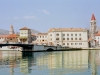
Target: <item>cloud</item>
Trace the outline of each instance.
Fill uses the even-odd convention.
[[[35,19],[35,16],[25,16],[22,18],[27,19]]]
[[[33,16],[25,16],[22,18],[27,19],[32,19],[39,20],[37,17]]]
[[[51,14],[46,10],[38,10],[36,11],[42,12],[46,14]]]
[[[19,17],[7,18],[5,19],[16,19],[14,20],[23,19],[29,19],[40,20],[35,16],[21,16],[23,17]]]

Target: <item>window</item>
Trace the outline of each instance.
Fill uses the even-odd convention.
[[[73,36],[73,34],[70,35]]]
[[[79,45],[82,45],[82,43],[79,43]]]
[[[56,40],[59,40],[59,38],[56,38]]]
[[[82,40],[80,37],[79,40]]]
[[[76,46],[78,43],[75,43]]]
[[[77,38],[74,39],[77,40]]]
[[[56,36],[59,36],[59,34],[56,34]]]
[[[65,34],[62,35],[65,36]]]
[[[50,40],[52,41],[52,37]]]
[[[69,45],[69,43],[66,44]]]
[[[66,39],[69,40],[69,38]]]
[[[81,34],[78,35],[81,36]]]
[[[69,36],[69,34],[66,35]]]
[[[59,46],[59,44],[56,45]]]
[[[52,36],[52,34],[49,35]]]
[[[74,35],[77,36],[77,34]]]
[[[65,38],[62,39],[65,40]]]
[[[73,40],[73,38],[70,39]]]
[[[65,43],[62,44],[65,45]]]
[[[41,37],[44,38],[44,36]]]
[[[41,36],[40,37],[41,39]]]
[[[70,44],[73,45],[73,43]]]
[[[43,39],[42,41],[44,41]]]

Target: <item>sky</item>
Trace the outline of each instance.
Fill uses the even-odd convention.
[[[16,31],[20,31],[18,30],[23,27],[27,27],[33,29],[34,29],[41,32],[46,32],[51,28],[83,28],[89,28],[90,26],[90,20],[93,13],[94,13],[95,16],[97,21],[97,26],[100,27],[100,0],[0,0],[0,29],[2,29],[9,30],[11,23],[14,27],[15,32]]]

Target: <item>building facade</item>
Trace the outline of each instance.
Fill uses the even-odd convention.
[[[36,36],[36,41],[34,41],[34,44],[43,45],[48,45],[48,34],[46,33],[38,33]]]
[[[88,33],[89,31],[85,29],[79,28],[53,28],[49,29],[50,30],[46,33],[41,33],[37,34],[37,38],[35,42],[35,43],[40,44],[48,45],[55,46],[71,47],[76,48],[82,48],[80,47],[84,48],[82,47],[87,48],[88,46]]]
[[[13,25],[10,26],[9,34],[4,35],[0,35],[0,43],[17,43],[18,41],[19,34],[15,34],[14,32]]]
[[[32,42],[31,37],[31,29],[27,28],[28,27],[24,27],[20,29],[20,34],[19,38],[21,43],[31,43]]]
[[[87,48],[88,46],[88,30],[80,28],[51,28],[48,32],[48,42],[52,42],[55,46],[60,45],[64,47],[68,47],[81,48],[82,47],[83,49],[83,47]]]

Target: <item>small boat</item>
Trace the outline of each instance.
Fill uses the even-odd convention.
[[[22,47],[12,46],[4,46],[0,48],[0,50],[4,50],[11,51],[9,50],[14,51],[22,51]]]

